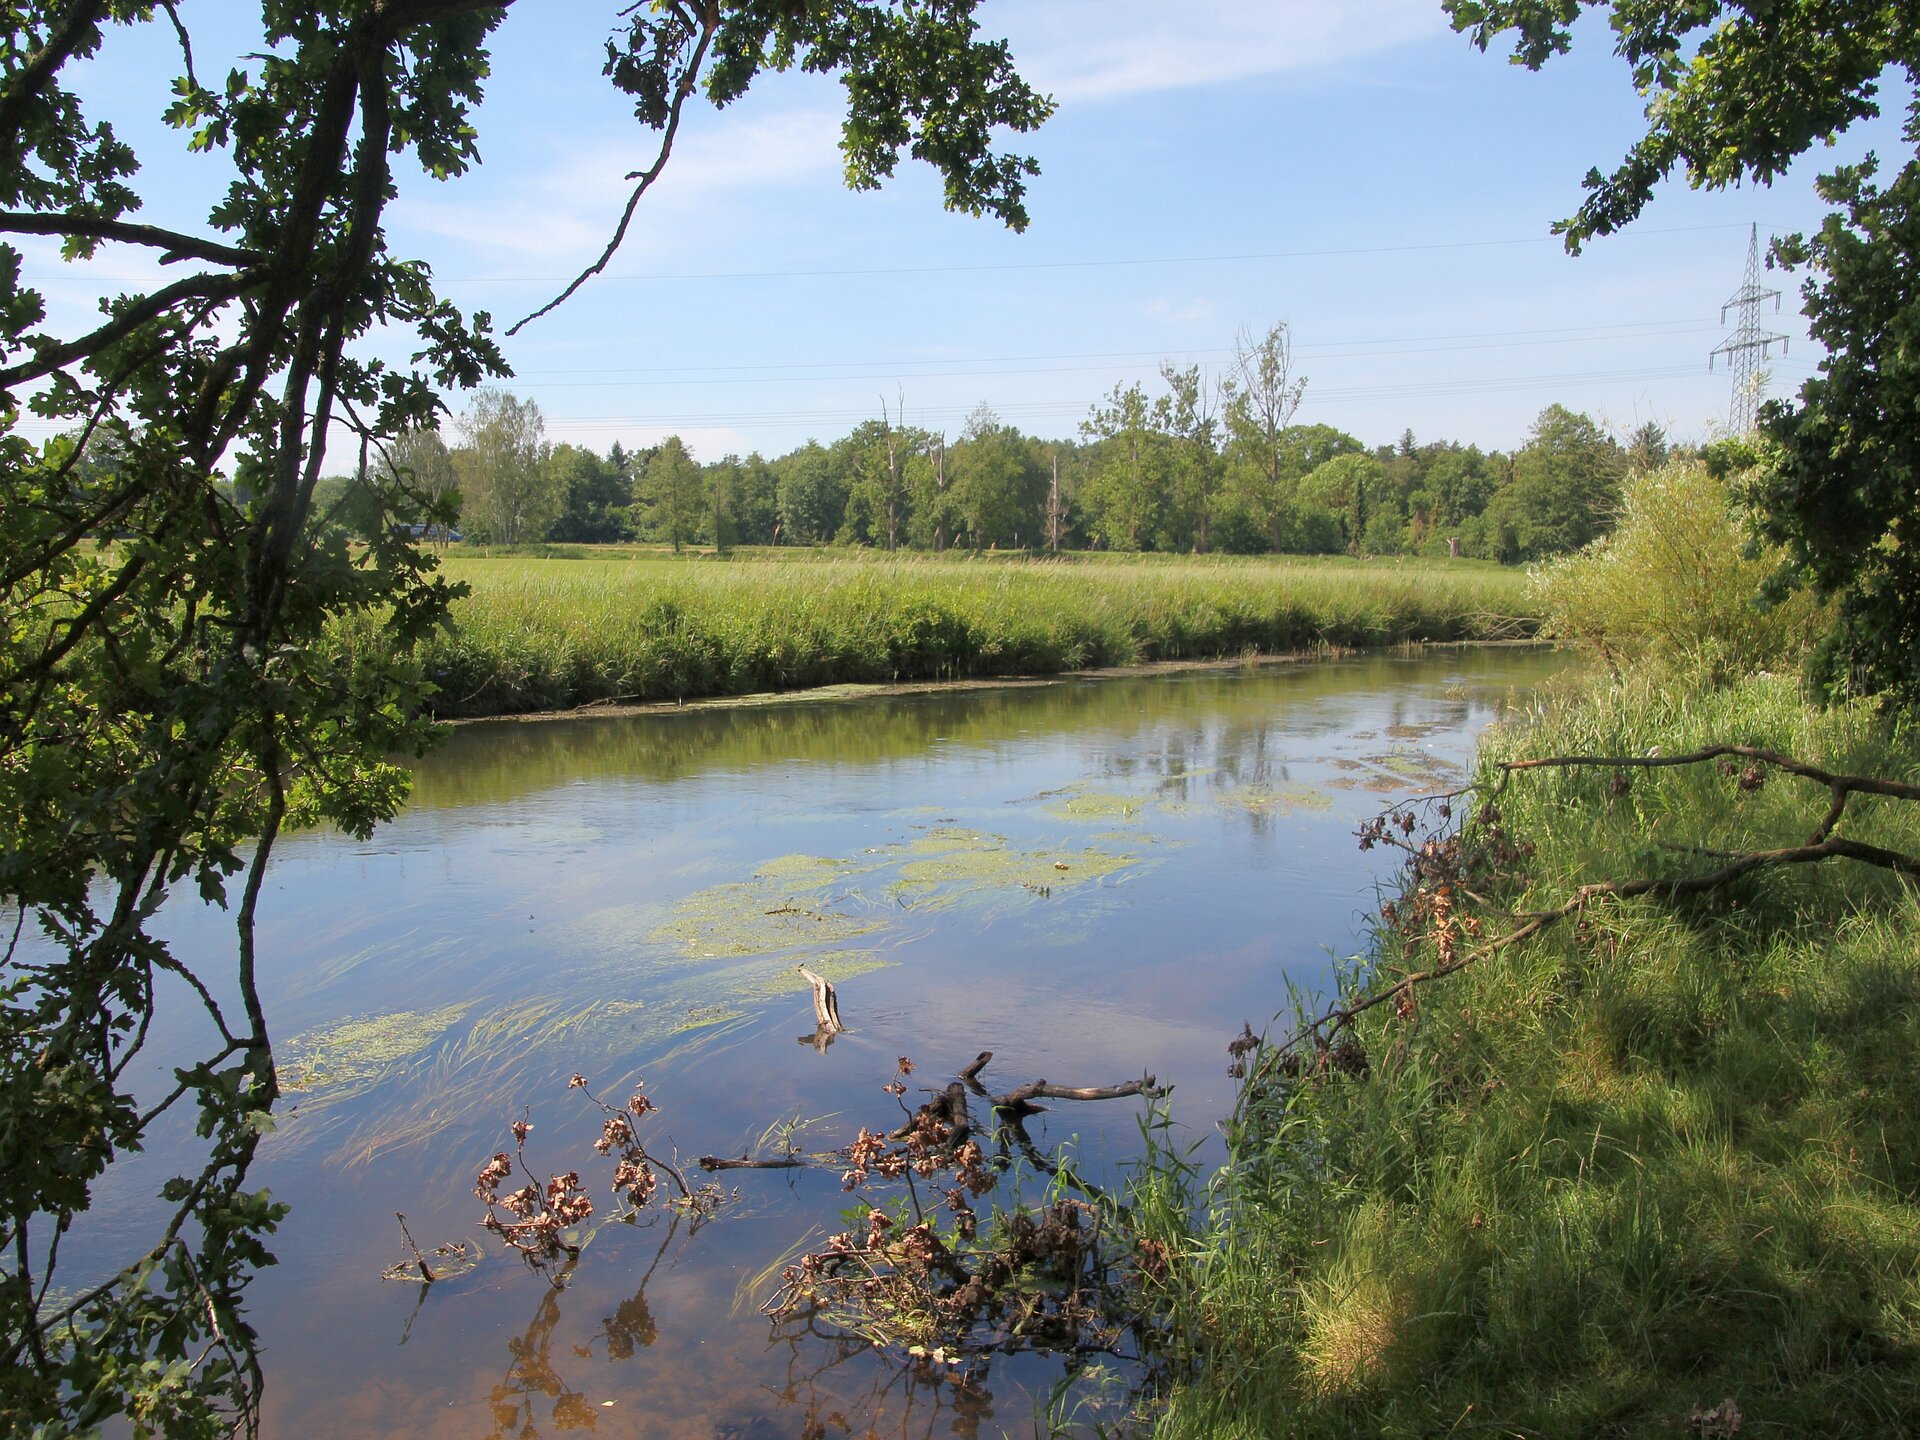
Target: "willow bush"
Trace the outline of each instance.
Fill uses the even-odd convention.
[[[1596,649],[1616,670],[1629,661],[1682,670],[1717,680],[1761,669],[1795,668],[1824,626],[1824,610],[1808,591],[1763,601],[1763,586],[1779,571],[1784,552],[1753,543],[1734,480],[1689,457],[1635,475],[1628,481],[1618,526],[1611,535],[1574,554],[1547,563],[1533,572],[1537,601],[1545,614],[1546,633]]]

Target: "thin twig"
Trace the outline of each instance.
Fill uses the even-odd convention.
[[[638,181],[628,198],[616,228],[597,260],[587,267],[557,296],[517,322],[505,332],[508,337],[516,336],[522,328],[560,306],[594,276],[602,273],[623,242],[639,202],[662,173],[671,154],[688,97],[694,93],[699,72],[719,25],[718,7],[710,4],[705,9],[697,42],[675,88],[656,158],[646,170],[630,172],[625,178]],[[688,18],[681,14],[682,24]]]

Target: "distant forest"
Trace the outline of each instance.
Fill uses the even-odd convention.
[[[416,431],[378,459],[430,495],[459,494],[459,527],[467,540],[498,544],[643,542],[717,547],[839,544],[883,549],[1463,555],[1512,563],[1579,548],[1609,529],[1627,471],[1665,459],[1666,437],[1651,423],[1624,439],[1557,403],[1541,411],[1525,444],[1510,454],[1404,433],[1396,444],[1374,448],[1330,425],[1293,423],[1306,383],[1293,375],[1286,326],[1259,336],[1242,333],[1233,362],[1219,377],[1165,364],[1155,391],[1139,383],[1116,385],[1091,411],[1072,440],[1028,436],[981,405],[955,436],[907,424],[900,403],[877,402],[875,417],[830,444],[814,440],[775,459],[753,454],[697,463],[676,435],[646,451],[547,443],[538,406],[502,390],[481,390],[447,435]],[[353,484],[335,476],[317,498],[319,513]]]

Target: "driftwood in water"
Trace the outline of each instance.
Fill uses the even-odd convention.
[[[697,1162],[704,1171],[748,1169],[784,1169],[809,1168],[811,1162],[805,1157],[797,1156],[757,1159],[745,1156],[734,1159],[725,1159],[709,1155],[701,1157]]]
[[[905,1138],[923,1119],[931,1117],[952,1129],[955,1146],[964,1143],[973,1129],[966,1099],[968,1089],[985,1100],[999,1116],[1016,1124],[1030,1115],[1041,1113],[1047,1108],[1032,1102],[1039,1098],[1088,1101],[1144,1096],[1157,1099],[1165,1095],[1153,1075],[1111,1086],[1073,1087],[1054,1085],[1043,1079],[1030,1081],[998,1096],[989,1091],[979,1077],[994,1056],[992,1051],[984,1051],[959,1072],[960,1078],[939,1091],[931,1092],[932,1098],[905,1124],[891,1133],[890,1139]]]
[[[898,1140],[906,1137],[929,1118],[947,1127],[950,1133],[950,1144],[956,1148],[965,1143],[970,1136],[972,1127],[966,1099],[966,1086],[956,1080],[939,1091],[904,1124],[891,1132],[889,1138]]]
[[[1043,1080],[1031,1081],[1001,1095],[991,1094],[979,1077],[993,1057],[993,1051],[983,1051],[967,1066],[959,1072],[962,1080],[997,1111],[1019,1118],[1044,1111],[1046,1107],[1033,1104],[1034,1100],[1042,1098],[1087,1101],[1122,1098],[1139,1095],[1155,1099],[1163,1097],[1167,1092],[1157,1086],[1157,1078],[1152,1075],[1113,1086],[1095,1087],[1070,1087],[1055,1085]]]
[[[974,1123],[968,1104],[969,1090],[989,1102],[1004,1128],[1038,1168],[1053,1174],[1056,1168],[1035,1146],[1022,1127],[1023,1119],[1046,1108],[1032,1103],[1035,1099],[1098,1100],[1140,1096],[1159,1098],[1167,1093],[1151,1075],[1112,1086],[1066,1087],[1036,1079],[998,1096],[988,1091],[978,1077],[993,1058],[993,1051],[983,1051],[943,1088],[927,1092],[931,1098],[886,1138],[898,1141],[925,1134],[929,1121],[938,1126],[938,1148],[945,1153],[957,1152],[975,1136]],[[848,1151],[831,1154],[789,1154],[768,1158],[702,1156],[697,1163],[705,1170],[833,1168],[845,1162]],[[828,1030],[825,1019],[816,1034],[799,1038],[823,1050],[839,1028],[830,983],[802,966],[801,971],[815,986],[816,1007],[827,1006],[837,1028]],[[903,1094],[903,1084],[888,1087]]]
[[[838,1008],[836,990],[830,981],[803,965],[798,968],[801,975],[810,984],[816,1023],[816,1034],[830,1035],[841,1032],[846,1028],[841,1021]],[[816,1048],[825,1049],[820,1045],[816,1044]]]
[[[1044,1111],[1046,1107],[1030,1103],[1037,1098],[1088,1101],[1121,1098],[1140,1095],[1160,1099],[1166,1092],[1156,1086],[1156,1077],[1149,1075],[1139,1080],[1125,1082],[1119,1085],[1099,1087],[1070,1087],[1054,1085],[1042,1080],[1032,1081],[1002,1095],[990,1097],[995,1110],[1023,1116]]]

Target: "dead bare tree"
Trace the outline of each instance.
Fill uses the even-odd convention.
[[[1233,388],[1226,401],[1227,422],[1234,437],[1257,453],[1267,473],[1267,507],[1275,548],[1279,549],[1286,497],[1283,488],[1283,436],[1303,398],[1308,379],[1294,374],[1290,331],[1286,322],[1277,322],[1260,338],[1244,326],[1237,336],[1231,365]]]

